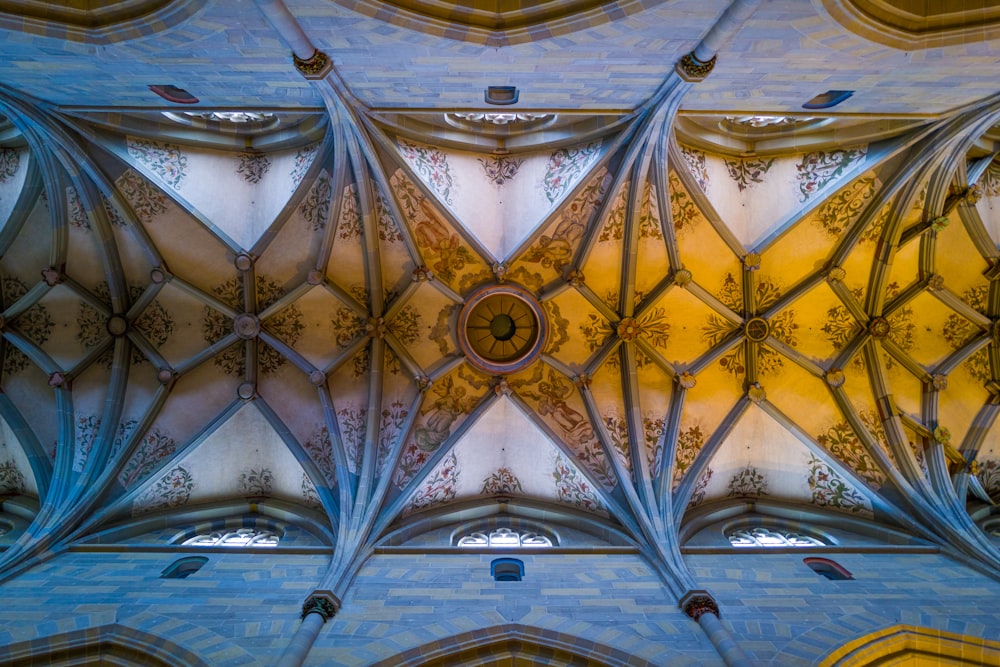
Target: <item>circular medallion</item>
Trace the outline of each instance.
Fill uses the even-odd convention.
[[[472,364],[489,374],[503,374],[517,371],[531,363],[540,355],[545,343],[547,329],[542,308],[533,295],[527,290],[515,285],[505,284],[482,288],[468,298],[458,318],[458,338],[461,349]]]
[[[769,326],[765,319],[758,317],[754,317],[747,322],[745,329],[747,338],[754,342],[762,342],[768,338],[769,334]]]

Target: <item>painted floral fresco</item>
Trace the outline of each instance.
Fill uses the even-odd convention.
[[[157,188],[137,172],[128,168],[115,182],[118,189],[129,203],[139,220],[146,224],[152,223],[157,216],[167,210],[167,197]]]
[[[297,305],[291,304],[260,324],[288,345],[294,345],[304,329],[302,313]],[[202,333],[205,341],[213,345],[234,330],[231,318],[208,306],[204,306],[202,321]],[[214,357],[214,363],[227,374],[234,376],[244,376],[246,360],[243,345],[233,344]],[[256,275],[256,283],[258,312],[262,312],[284,295],[284,289],[276,282],[262,275]],[[258,344],[258,369],[265,375],[274,374],[286,361],[283,355],[261,340]],[[244,303],[243,280],[234,278],[212,289],[216,296],[233,307],[242,308]]]
[[[431,203],[420,193],[412,182],[403,175],[402,170],[398,170],[389,180],[404,215],[409,222],[415,243],[424,255],[424,259],[436,277],[454,285],[461,273],[467,266],[476,264],[478,260],[461,239],[459,235],[448,228],[443,222]]]
[[[20,158],[19,152],[15,149],[9,148],[0,148],[0,182],[5,182],[14,176],[19,168]]]
[[[797,346],[797,336],[796,332],[799,327],[795,320],[795,310],[786,309],[767,320],[769,335],[791,347]],[[784,359],[781,355],[765,345],[761,344],[756,346],[756,361],[758,373],[763,376],[779,373],[784,366]],[[718,315],[713,314],[708,317],[702,330],[709,343],[714,346],[731,334],[735,327],[732,322]],[[775,282],[762,277],[756,282],[755,291],[758,312],[763,312],[780,299],[782,294],[780,288]],[[739,283],[731,273],[727,273],[723,286],[717,295],[722,303],[737,313],[743,311],[742,292]],[[719,359],[719,365],[735,378],[742,378],[746,374],[745,345],[737,345]]]
[[[569,320],[563,317],[560,308],[554,300],[550,299],[542,303],[550,328],[548,340],[545,353],[551,355],[557,353],[565,343],[570,341],[569,332]],[[448,350],[442,350],[443,355]]]
[[[24,477],[17,467],[13,460],[6,460],[0,463],[0,495],[17,495],[24,492]]]
[[[366,319],[360,315],[353,309],[345,307],[339,307],[334,313],[331,323],[333,334],[332,340],[336,344],[338,349],[342,349],[346,347],[364,333],[366,323]]]
[[[391,402],[388,407],[384,408],[381,414],[378,446],[376,456],[376,465],[378,470],[384,472],[388,457],[393,446],[402,435],[402,430],[409,412],[401,401],[396,400]]]
[[[665,308],[656,307],[645,310],[637,317],[624,319],[613,325],[596,313],[589,313],[587,319],[578,326],[590,352],[594,352],[601,348],[611,334],[616,333],[623,341],[630,342],[640,338],[661,351],[666,348],[670,335],[669,318]],[[609,368],[618,368],[620,363],[618,355],[610,355],[605,363]],[[646,355],[637,355],[637,366],[642,367],[651,362]]]
[[[376,218],[379,239],[384,242],[395,244],[403,242],[403,236],[391,212],[388,204],[383,194],[380,192],[375,196]]]
[[[611,449],[625,467],[630,470],[631,466],[629,455],[628,428],[623,418],[617,414],[611,413],[604,416],[603,420],[605,428],[610,439]]]
[[[71,186],[67,186],[66,191],[67,211],[67,215],[70,225],[79,229],[90,230],[90,224],[78,193],[75,187]]]
[[[306,506],[315,509],[321,508],[322,504],[316,487],[312,480],[303,472],[301,483],[301,496],[303,501]]]
[[[595,491],[588,482],[559,452],[554,455],[552,476],[555,483],[558,496],[560,501],[591,512],[602,512],[604,509]]]
[[[659,220],[654,213],[652,206],[652,186],[647,182],[645,187],[637,221],[639,238],[644,239],[659,240],[663,238]],[[625,189],[623,188],[598,236],[598,241],[605,243],[615,241],[621,241],[624,237],[624,227],[626,207],[625,194]]]
[[[707,467],[697,481],[692,491],[691,497],[687,506],[689,508],[696,507],[704,502],[708,485],[715,471],[711,467]]]
[[[693,175],[698,186],[703,192],[707,191],[709,180],[706,157],[705,153],[699,150],[682,146],[680,150],[683,160],[687,165],[691,174]]]
[[[796,165],[801,201],[805,201],[839,177],[850,167],[866,157],[867,151],[865,147],[845,149],[839,149],[831,151],[817,151],[804,155],[801,161]]]
[[[486,158],[477,158],[483,170],[485,176],[490,182],[499,187],[514,179],[525,160],[522,158],[514,158],[502,155],[493,155]]]
[[[330,178],[324,171],[316,180],[305,199],[299,206],[299,210],[312,231],[321,231],[325,228],[330,215],[331,199],[332,194]]]
[[[453,375],[447,375],[432,385],[433,400],[426,400],[412,432],[411,438],[404,449],[401,459],[394,473],[393,482],[402,489],[419,471],[431,456],[448,437],[459,418],[470,413],[477,401],[476,397],[470,395],[466,386],[456,383]]]
[[[361,223],[360,204],[356,186],[353,182],[345,187],[342,194],[341,206],[337,228],[337,235],[339,239],[344,240],[361,239]]]
[[[241,494],[248,497],[267,497],[272,493],[273,487],[273,472],[268,468],[249,468],[241,471],[238,484]]]
[[[768,495],[768,483],[765,475],[755,467],[748,465],[742,470],[735,474],[728,483],[728,497],[758,497]]]
[[[269,157],[263,153],[252,151],[244,151],[236,155],[236,174],[248,184],[259,184],[271,167],[271,161]]]
[[[295,156],[292,169],[289,174],[290,178],[290,186],[291,190],[295,190],[302,181],[309,169],[318,152],[319,144],[317,143],[299,149]]]
[[[100,429],[102,419],[95,415],[86,416],[82,415],[77,417],[73,467],[74,472],[81,472],[88,461]],[[111,455],[114,456],[121,448],[137,426],[138,422],[132,419],[118,425],[111,447]]]
[[[604,170],[600,170],[587,184],[582,191],[562,212],[557,223],[550,233],[543,234],[522,256],[522,260],[529,263],[536,263],[557,273],[561,273],[564,267],[571,263],[574,254],[590,222],[591,217],[606,195],[610,182],[610,175]]]
[[[195,485],[191,472],[183,466],[175,466],[137,497],[133,503],[132,508],[133,515],[145,513],[159,509],[174,507],[187,503]]]
[[[104,209],[108,217],[109,222],[113,226],[121,228],[127,226],[128,222],[116,206],[114,206],[108,198],[102,196],[101,198]]]
[[[644,415],[642,420],[643,426],[643,434],[646,453],[647,465],[653,478],[657,475],[662,463],[663,441],[663,436],[665,423],[665,419]]]
[[[824,461],[810,454],[808,483],[811,493],[811,502],[819,506],[831,508],[854,514],[859,514],[869,517],[874,517],[870,501],[856,489],[848,484]]]
[[[551,154],[547,163],[543,180],[543,192],[551,204],[563,196],[573,183],[599,156],[603,141],[597,141],[583,146],[556,150]]]
[[[681,233],[690,229],[699,221],[701,215],[693,200],[684,188],[675,172],[671,171],[668,178],[671,209],[671,219],[675,233]]]
[[[137,483],[141,482],[152,473],[162,460],[175,453],[176,445],[174,439],[163,433],[158,428],[153,428],[142,440],[135,451],[125,465],[118,477],[119,482],[125,489],[130,489]]]
[[[53,331],[55,324],[45,305],[41,304],[36,304],[23,312],[11,321],[16,323],[18,330],[35,345],[42,346],[48,341]],[[3,370],[5,375],[15,375],[26,369],[29,364],[29,358],[12,344],[8,343],[4,346]],[[28,289],[25,283],[15,276],[3,276],[2,283],[3,305],[5,309],[9,308],[27,293]]]
[[[524,493],[521,483],[514,473],[507,467],[500,467],[484,479],[480,493],[487,496],[509,496]]]
[[[397,139],[397,146],[403,158],[441,200],[450,205],[452,204],[452,192],[455,185],[446,154],[438,149],[428,146],[414,144],[402,139]]]
[[[303,443],[303,447],[323,475],[328,485],[332,486],[336,483],[335,464],[332,449],[332,445],[328,428],[324,425],[316,427],[307,439]]]
[[[775,160],[763,158],[724,158],[724,163],[731,179],[737,184],[739,191],[744,191],[756,184],[763,184],[765,176],[773,165]]]
[[[673,476],[673,484],[674,490],[678,486],[693,463],[705,442],[705,435],[699,426],[695,425],[679,431],[675,456]]]
[[[866,176],[856,180],[831,197],[817,211],[815,221],[831,238],[839,238],[855,221],[875,195],[878,189],[878,183],[873,176]],[[867,226],[861,237],[862,242],[871,243],[877,240],[885,220],[884,215],[880,215],[873,223]],[[887,214],[888,208],[882,212]]]
[[[368,411],[366,407],[350,406],[337,411],[337,415],[341,438],[345,452],[349,471],[353,474],[357,474],[360,466],[360,460],[366,433],[366,428]]]
[[[186,174],[188,160],[178,145],[165,142],[160,142],[128,136],[126,140],[126,146],[129,156],[155,174],[165,183],[175,189],[179,189],[180,185]]]
[[[979,334],[981,330],[971,322],[956,313],[951,313],[947,318],[942,328],[942,335],[952,349],[957,351]],[[984,346],[964,360],[963,366],[970,375],[979,382],[988,382],[991,378],[988,350]],[[962,298],[966,303],[977,311],[985,315],[989,288],[987,285],[979,285],[963,291]]]
[[[174,331],[175,323],[171,315],[155,298],[132,323],[132,327],[144,336],[149,343],[155,348],[163,346]],[[107,317],[86,301],[80,300],[75,338],[87,352],[107,338]],[[110,309],[111,297],[108,282],[102,282],[95,287],[93,292]],[[141,285],[128,285],[130,303],[134,303],[143,295],[145,288]],[[147,358],[138,347],[132,345],[131,356],[131,363],[138,364],[145,362]],[[110,369],[113,359],[113,348],[109,348],[97,361],[104,366]]]
[[[452,451],[435,470],[430,477],[423,482],[419,490],[413,497],[408,506],[407,514],[455,499],[459,472],[456,454]]]
[[[828,428],[824,433],[817,436],[817,442],[827,449],[842,462],[862,476],[872,489],[877,490],[881,488],[885,481],[885,476],[858,438],[853,430],[847,422],[840,422]]]

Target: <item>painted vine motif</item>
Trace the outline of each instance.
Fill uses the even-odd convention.
[[[18,169],[20,161],[20,157],[19,153],[16,149],[8,148],[0,148],[0,182],[5,182],[13,177],[16,173]]]
[[[81,201],[79,194],[75,187],[68,185],[65,191],[67,204],[67,214],[70,225],[79,229],[90,231],[90,224]]]
[[[113,205],[111,201],[106,197],[102,196],[101,200],[109,221],[112,226],[122,228],[127,226],[128,222],[120,211],[117,206]]]
[[[345,187],[342,194],[341,205],[337,227],[337,235],[342,240],[361,239],[361,226],[360,203],[356,185],[352,183]]]
[[[294,345],[305,328],[302,314],[297,305],[293,304],[282,309],[261,324],[288,345]],[[209,306],[204,306],[202,321],[202,334],[205,341],[213,345],[233,331],[233,323],[229,317]],[[226,373],[235,376],[244,376],[246,363],[243,345],[233,344],[214,357],[214,363]],[[278,283],[261,275],[256,275],[256,284],[258,311],[264,311],[284,295],[285,291]],[[265,375],[273,374],[286,363],[285,356],[261,340],[258,345],[258,368]],[[223,301],[237,308],[245,304],[243,282],[240,278],[234,278],[212,289],[214,293]]]
[[[612,451],[626,468],[631,470],[631,464],[629,456],[628,429],[624,420],[618,414],[609,414],[604,416],[604,422],[605,428],[611,441],[611,447]]]
[[[160,347],[165,344],[174,331],[175,323],[170,314],[155,298],[131,324],[134,329],[141,333],[153,347]],[[76,339],[84,349],[89,351],[107,338],[107,316],[99,311],[87,301],[80,300],[77,321]],[[110,289],[107,282],[102,282],[95,287],[93,292],[111,311],[111,300]],[[142,285],[128,285],[129,301],[133,303],[139,300],[146,290]],[[146,357],[138,347],[132,345],[130,358],[132,364],[140,364],[146,361]],[[113,349],[109,348],[99,358],[97,362],[108,368],[112,366],[113,359]]]
[[[158,509],[174,507],[187,503],[195,486],[194,480],[189,470],[182,466],[176,466],[169,471],[153,485],[142,493],[133,503],[132,512],[136,515],[152,511]]]
[[[300,212],[312,231],[320,231],[325,229],[330,214],[332,191],[330,178],[324,170],[313,184],[304,200],[299,207]]]
[[[755,158],[724,158],[724,162],[730,177],[737,185],[740,192],[744,191],[756,184],[763,184],[765,176],[774,163],[775,159]]]
[[[801,201],[805,201],[844,173],[848,167],[865,157],[867,153],[866,148],[860,147],[851,149],[839,149],[831,151],[817,151],[804,155],[801,161],[796,165],[801,197]]]
[[[546,165],[543,181],[543,193],[551,204],[561,197],[572,184],[600,154],[602,141],[596,141],[584,146],[557,150],[551,154]]]
[[[692,494],[687,506],[689,509],[697,506],[704,502],[708,485],[715,471],[711,467],[707,467],[695,484]]]
[[[160,142],[128,136],[126,140],[126,147],[129,155],[159,177],[165,183],[178,190],[181,182],[186,175],[188,161],[178,145],[165,142]]]
[[[454,183],[447,157],[445,153],[433,147],[414,144],[398,138],[397,145],[401,155],[439,198],[449,205],[453,203],[451,197]]]
[[[101,418],[95,415],[81,416],[77,418],[73,468],[74,472],[81,472],[86,464],[93,449],[101,424]],[[110,455],[114,457],[131,435],[138,424],[137,420],[131,419],[119,424],[115,432],[111,446]]]
[[[811,491],[811,502],[819,506],[828,507],[855,514],[861,514],[871,517],[873,514],[870,501],[856,489],[849,485],[824,461],[811,454],[808,464],[809,468],[808,484]]]
[[[303,473],[300,487],[301,491],[301,496],[304,504],[310,508],[317,509],[321,508],[322,504],[316,486],[307,474]]]
[[[167,197],[157,188],[137,172],[128,168],[115,182],[118,189],[131,206],[139,220],[146,224],[152,223],[156,216],[167,211]]]
[[[336,483],[335,466],[330,436],[328,428],[324,425],[317,426],[303,444],[304,448],[323,475],[327,483],[332,486]]]
[[[17,316],[16,321],[17,327],[30,341],[39,346],[44,345],[50,337],[54,328],[55,324],[46,306],[41,303],[37,303]],[[4,351],[3,370],[5,375],[14,375],[26,369],[29,364],[29,357],[7,341],[3,346]],[[2,284],[3,307],[9,308],[28,292],[26,284],[18,278],[9,275],[3,277]]]
[[[159,463],[164,459],[175,453],[176,445],[174,439],[154,428],[145,436],[123,468],[118,477],[119,483],[127,489],[142,481],[153,472]]]
[[[626,198],[628,191],[627,183],[621,190],[611,211],[598,236],[598,241],[603,243],[622,240],[624,236],[624,227],[626,207]],[[644,188],[643,198],[637,221],[639,239],[663,240],[662,233],[659,220],[654,213],[652,205],[652,190],[648,181]]]
[[[271,161],[269,157],[262,153],[254,151],[245,151],[237,154],[236,158],[237,162],[236,173],[239,176],[248,184],[258,184],[262,180],[269,170],[271,166]]]
[[[539,264],[558,273],[572,261],[572,257],[589,224],[592,215],[603,200],[611,181],[611,176],[605,169],[601,169],[587,184],[579,195],[563,209],[552,232],[541,236],[522,256],[522,261]]]
[[[290,186],[292,190],[296,189],[302,181],[308,171],[318,152],[319,144],[317,143],[299,149],[295,156],[292,169],[289,174],[290,178]]]
[[[879,490],[885,481],[885,476],[847,422],[841,422],[828,428],[826,432],[817,436],[817,441],[840,460],[860,475],[875,490]]]
[[[375,196],[376,218],[379,240],[393,244],[403,242],[403,237],[399,228],[391,212],[386,199],[380,191]]]
[[[756,467],[748,465],[742,470],[733,476],[728,483],[728,497],[760,497],[768,494],[768,483],[764,474],[758,471]]]
[[[501,467],[484,479],[480,494],[488,496],[508,496],[524,493],[521,483],[514,473],[507,467]]]
[[[675,456],[673,476],[673,486],[675,490],[695,460],[705,441],[705,435],[699,426],[695,425],[689,427],[678,434],[678,438]]]
[[[829,198],[817,212],[815,220],[817,225],[832,238],[839,238],[855,221],[877,192],[878,184],[874,176],[867,176],[856,180]],[[868,226],[862,236],[862,241],[869,242],[876,240],[881,230],[881,226],[876,219],[875,224]]]
[[[769,335],[791,347],[796,346],[798,341],[796,332],[799,327],[795,320],[795,310],[785,309],[768,320]],[[722,316],[713,314],[709,316],[702,330],[710,345],[714,346],[730,335],[734,328],[733,324]],[[783,357],[766,345],[758,345],[756,361],[759,374],[763,376],[779,373],[784,365]],[[760,278],[755,285],[755,293],[758,311],[764,311],[781,298],[781,290],[776,283],[766,278]],[[742,293],[738,282],[731,273],[727,273],[723,286],[717,295],[721,302],[735,312],[742,311]],[[741,377],[746,373],[745,356],[745,346],[737,345],[719,359],[720,366],[735,377]]]
[[[447,228],[432,205],[402,173],[402,169],[397,171],[390,180],[405,215],[410,220],[416,245],[422,250],[435,276],[449,283],[454,282],[467,265],[477,263],[477,259],[462,241],[460,236]]]
[[[953,350],[958,350],[982,332],[976,325],[956,313],[950,313],[942,329],[942,333],[945,339]],[[988,382],[991,378],[988,352],[986,348],[981,348],[964,360],[963,365],[969,374],[979,382]],[[963,301],[982,314],[985,314],[989,289],[987,285],[979,285],[965,290],[962,295]]]
[[[264,497],[268,496],[272,493],[273,483],[273,472],[268,468],[249,468],[241,471],[238,484],[241,494],[248,497]]]
[[[563,502],[591,512],[603,512],[604,509],[595,491],[588,482],[575,467],[570,464],[562,455],[556,452],[553,461],[553,467],[552,476],[555,483],[559,501]]]
[[[481,166],[486,177],[490,182],[499,187],[514,179],[525,160],[522,158],[513,158],[501,155],[493,155],[486,158],[477,158]]]
[[[402,436],[402,430],[409,412],[401,401],[395,400],[386,408],[382,410],[380,421],[379,438],[376,456],[376,468],[384,473],[388,458],[394,445]]]
[[[565,343],[569,342],[569,320],[563,317],[558,304],[552,299],[542,302],[550,328],[549,336],[545,352],[550,355],[557,353]]]
[[[666,309],[661,307],[647,309],[638,317],[625,319],[613,325],[596,313],[588,313],[587,319],[578,326],[589,352],[594,352],[601,348],[611,334],[616,333],[622,340],[629,342],[641,338],[660,350],[666,349],[670,335],[670,325]],[[636,353],[636,364],[639,369],[652,362],[646,355]],[[617,355],[610,355],[605,362],[609,368],[617,368],[621,365]],[[636,298],[641,300],[641,295],[637,293]]]
[[[707,191],[707,187],[709,182],[709,176],[707,166],[706,155],[701,151],[681,146],[680,148],[682,157],[687,165],[698,186],[703,192]]]
[[[368,412],[367,407],[352,407],[341,409],[337,413],[342,443],[345,451],[348,469],[353,474],[357,474],[366,433],[366,423]]]
[[[700,213],[692,198],[683,187],[679,178],[674,171],[670,171],[668,178],[672,225],[677,234],[691,229],[700,219]]]
[[[643,416],[642,420],[644,441],[646,452],[646,461],[652,476],[656,477],[661,465],[663,447],[664,419],[647,416]]]
[[[386,326],[389,331],[403,344],[410,345],[414,343],[421,338],[422,327],[421,316],[419,312],[412,305],[406,305],[397,312],[396,316],[389,321]]]
[[[445,458],[440,466],[436,468],[431,477],[424,481],[420,489],[412,499],[407,510],[407,514],[435,505],[453,500],[456,496],[459,473],[457,455],[453,451]]]
[[[24,493],[24,476],[18,469],[14,460],[6,460],[0,463],[0,495],[18,495]]]
[[[367,320],[353,309],[345,307],[339,307],[334,313],[331,323],[333,334],[333,340],[339,349],[343,349],[364,333]]]

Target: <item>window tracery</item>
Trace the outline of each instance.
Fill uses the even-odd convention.
[[[474,532],[459,539],[456,545],[460,547],[518,548],[523,547],[550,547],[554,545],[551,539],[545,536],[530,532],[522,532],[508,528],[497,528],[488,533]]]
[[[789,531],[784,531],[760,527],[749,529],[739,529],[731,531],[727,536],[731,545],[735,547],[805,547],[824,546],[824,542],[816,538]]]
[[[276,547],[280,539],[279,535],[270,531],[247,528],[243,528],[233,531],[218,531],[210,533],[197,535],[183,542],[184,546],[213,546],[236,547],[256,547],[261,548]]]

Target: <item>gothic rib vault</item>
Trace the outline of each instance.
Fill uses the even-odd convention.
[[[499,505],[516,515],[545,512],[637,546],[676,598],[700,587],[680,556],[685,524],[713,509],[758,500],[850,517],[922,540],[994,578],[1000,578],[1000,551],[980,526],[1000,488],[1000,271],[999,97],[964,100],[958,107],[891,119],[756,115],[714,108],[684,115],[700,85],[668,72],[630,109],[561,110],[557,101],[505,124],[372,103],[349,65],[310,82],[323,109],[246,95],[240,114],[182,114],[182,108],[116,109],[81,107],[17,85],[0,87],[0,273],[2,312],[0,399],[0,493],[32,516],[26,529],[0,537],[0,582],[9,580],[70,547],[168,527],[192,517],[254,511],[299,522],[334,553],[321,587],[339,600],[372,550],[419,525]],[[478,316],[471,305],[520,292],[515,304]]]

